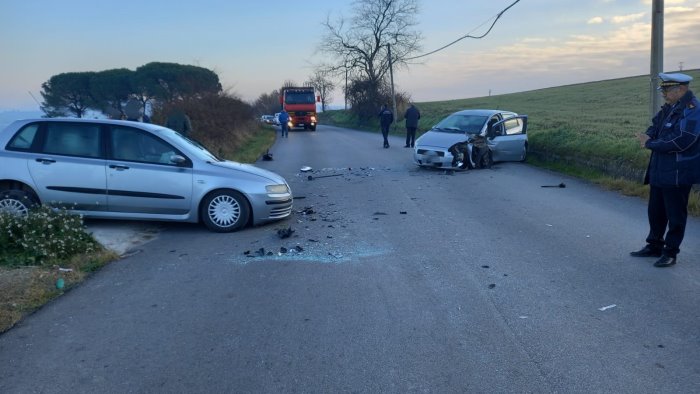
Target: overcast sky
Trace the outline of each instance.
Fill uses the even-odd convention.
[[[294,2],[278,0],[124,0],[120,1],[80,0],[0,0],[0,110],[36,110],[38,106],[28,92],[40,100],[41,84],[58,73],[137,67],[153,61],[198,65],[215,71],[226,89],[251,102],[262,93],[278,88],[287,80],[303,82],[323,58],[315,51],[323,34],[322,21],[351,15],[351,1],[331,0],[305,0]],[[480,40],[466,39],[394,74],[398,88],[409,93],[415,101],[449,100],[515,92],[574,83],[648,74],[650,66],[651,0],[522,0],[503,15],[490,34]],[[422,54],[434,50],[468,33],[475,35],[483,34],[494,16],[514,1],[510,0],[419,0],[418,29],[424,37]],[[664,39],[664,70],[700,69],[700,0],[665,0]],[[335,91],[335,104],[343,104],[342,93]]]

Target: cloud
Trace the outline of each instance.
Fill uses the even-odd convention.
[[[589,20],[588,20],[587,24],[602,24],[603,22],[603,18],[598,16],[593,18],[592,18]]]
[[[686,2],[686,0],[665,0],[665,5],[670,5],[685,4]],[[651,0],[643,0],[642,3],[643,4],[647,5],[651,5],[653,1]]]
[[[413,71],[429,75],[432,86],[416,84],[414,92],[419,99],[427,99],[431,91],[438,91],[446,97],[470,97],[486,95],[491,88],[495,94],[499,94],[567,84],[641,75],[649,72],[649,57],[651,33],[651,22],[634,21],[629,17],[628,24],[616,25],[614,30],[599,34],[571,35],[563,39],[546,38],[529,38],[519,40],[509,45],[483,51],[476,57],[473,52],[458,54],[453,52],[439,54],[431,61],[426,62],[427,69]],[[696,51],[700,36],[700,31],[697,27],[697,22],[700,18],[700,7],[681,13],[666,14],[664,39],[665,69],[671,70],[682,61],[686,69],[700,67],[700,52]],[[423,79],[417,75],[410,79],[415,81]],[[445,97],[430,97],[430,99],[440,99]]]
[[[615,24],[619,24],[633,22],[643,18],[646,14],[647,13],[641,12],[643,13],[639,13],[621,16],[615,16],[611,18],[611,22]]]
[[[693,11],[693,8],[689,7],[669,7],[664,10],[665,15],[676,13],[691,12]]]

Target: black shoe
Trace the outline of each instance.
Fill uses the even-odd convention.
[[[654,264],[655,267],[668,267],[672,266],[676,264],[676,257],[662,255]]]
[[[654,248],[649,245],[646,245],[645,247],[638,251],[630,252],[630,255],[634,257],[661,257],[663,252],[659,249]]]
[[[404,148],[410,148],[410,145],[405,145]]]

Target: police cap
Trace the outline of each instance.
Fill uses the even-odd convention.
[[[680,73],[659,73],[660,83],[658,88],[663,88],[675,86],[680,85],[688,85],[693,78],[688,75]]]

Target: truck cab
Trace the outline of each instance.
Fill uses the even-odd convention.
[[[320,98],[315,95],[315,91],[313,87],[286,87],[281,90],[280,101],[282,107],[289,115],[289,120],[288,125],[290,129],[303,127],[306,130],[316,131],[317,122],[316,103]]]

